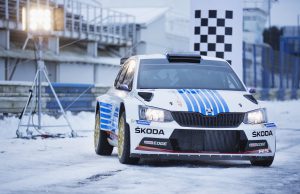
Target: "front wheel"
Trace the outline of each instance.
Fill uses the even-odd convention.
[[[268,167],[272,165],[274,159],[274,155],[273,157],[269,157],[265,159],[251,159],[250,161],[253,166],[257,166]]]
[[[120,163],[125,164],[134,164],[138,163],[139,159],[140,158],[134,158],[130,157],[130,132],[129,127],[130,126],[126,125],[126,121],[125,112],[123,112],[120,117],[119,119],[118,142],[118,156]]]
[[[107,132],[100,129],[100,114],[99,110],[97,110],[95,118],[94,138],[94,145],[96,154],[106,156],[111,155],[113,150],[113,146],[110,145],[107,139],[108,137],[108,136]]]

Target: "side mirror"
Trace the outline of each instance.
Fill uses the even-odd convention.
[[[118,88],[118,89],[126,91],[130,91],[130,90],[128,86],[129,85],[124,84],[120,84]]]
[[[120,59],[120,64],[121,66],[125,63],[128,58],[129,57],[125,57]]]
[[[254,88],[249,88],[248,91],[250,94],[255,94],[256,93],[256,89]]]

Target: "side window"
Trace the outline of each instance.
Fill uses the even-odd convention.
[[[127,63],[123,65],[120,70],[116,78],[114,85],[115,87],[119,87],[118,86],[120,83],[124,78],[124,76],[126,72],[128,66]]]
[[[131,91],[132,87],[134,75],[136,64],[134,60],[130,60],[132,61],[129,61],[128,66],[125,77],[124,78],[122,82],[122,84],[126,84]]]
[[[114,82],[114,87],[116,87],[118,81],[123,68],[121,67],[118,73]]]
[[[227,87],[230,89],[233,89],[238,87],[238,84],[234,78],[232,78],[232,75],[228,75],[226,76],[228,85]]]

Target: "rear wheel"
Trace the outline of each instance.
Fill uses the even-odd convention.
[[[273,157],[269,157],[264,159],[251,159],[250,161],[253,166],[257,166],[268,167],[272,165],[274,159],[274,155]]]
[[[129,127],[130,126],[126,125],[125,112],[122,112],[120,117],[119,120],[118,143],[118,156],[120,163],[125,164],[134,164],[138,163],[139,159],[140,158],[134,158],[130,157],[130,132]]]
[[[100,112],[101,111],[97,110],[95,118],[95,122],[94,137],[94,145],[96,154],[101,155],[111,155],[113,150],[113,146],[110,145],[107,140],[108,136],[107,132],[100,129]]]

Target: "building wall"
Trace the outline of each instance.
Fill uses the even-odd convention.
[[[19,64],[18,65],[11,80],[14,81],[33,81],[36,73],[36,62],[34,61],[28,61],[30,62],[22,63],[22,62]],[[15,60],[10,60],[9,63],[15,63]]]
[[[166,34],[164,29],[165,23],[165,16],[162,16],[162,17],[147,25],[145,29],[144,27],[141,31],[140,41],[144,41],[146,44],[146,49],[144,54],[161,53],[165,52],[167,48]]]
[[[139,40],[140,42],[138,47],[137,48],[138,54],[150,54],[157,53],[176,52],[187,52],[189,49],[189,40],[188,36],[184,37],[185,36],[179,36],[174,33],[174,34],[166,29],[166,15],[163,15],[163,16],[159,18],[153,22],[147,25],[146,28],[141,29],[139,36]]]
[[[120,66],[116,66],[100,65],[95,65],[95,73],[94,78],[95,76],[95,82],[96,84],[100,84],[102,86],[112,86],[116,77],[117,74],[120,68]]]
[[[94,65],[92,64],[88,64],[66,63],[62,63],[58,65],[57,66],[56,70],[57,74],[57,82],[66,83],[85,83],[90,84],[94,83]]]
[[[0,81],[5,80],[5,60],[1,58],[0,59]]]
[[[244,30],[243,37],[244,41],[248,43],[261,44],[263,43],[263,32],[266,24],[267,18],[267,13],[260,9],[261,8],[257,8],[249,9],[248,8],[243,10],[243,32]]]

